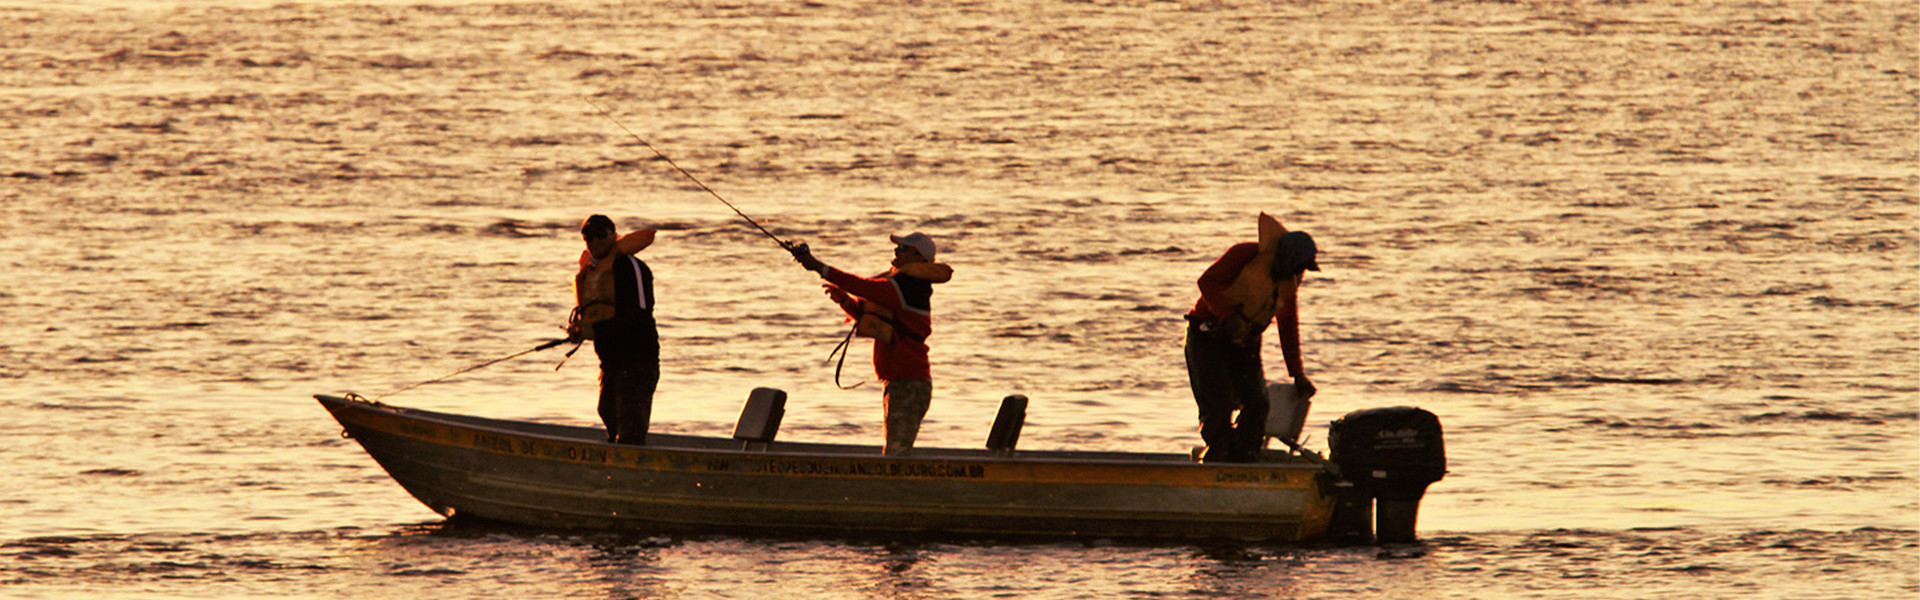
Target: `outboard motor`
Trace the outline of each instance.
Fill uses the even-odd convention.
[[[1414,407],[1387,407],[1354,411],[1333,422],[1329,430],[1330,460],[1338,466],[1342,477],[1352,484],[1353,495],[1341,503],[1341,509],[1350,513],[1336,516],[1336,533],[1343,524],[1364,528],[1369,505],[1378,499],[1375,523],[1380,543],[1414,542],[1419,501],[1430,484],[1443,478],[1447,471],[1441,423],[1433,413]],[[1365,530],[1361,529],[1355,535],[1366,536]]]

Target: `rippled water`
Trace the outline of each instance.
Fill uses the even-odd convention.
[[[1920,589],[1920,177],[1916,177],[1917,9],[1908,2],[1646,3],[911,2],[155,4],[105,1],[0,4],[0,429],[0,596],[365,597],[521,595],[620,597],[1662,597],[1907,598]],[[935,397],[922,444],[979,446],[1000,396],[1033,397],[1022,447],[1180,451],[1199,442],[1178,348],[1195,276],[1265,210],[1315,235],[1325,254],[1302,294],[1307,367],[1321,388],[1308,433],[1321,446],[1326,422],[1352,409],[1405,404],[1431,409],[1445,422],[1452,471],[1421,507],[1421,547],[1141,546],[1109,541],[809,539],[621,536],[448,526],[397,488],[308,397],[314,393],[383,394],[526,349],[554,335],[566,312],[578,219],[595,211],[663,232],[645,257],[658,275],[664,370],[654,423],[662,430],[725,434],[750,387],[788,390],[785,439],[877,443],[878,390],[838,391],[823,360],[844,330],[813,276],[598,112],[599,105],[783,238],[808,240],[828,262],[857,272],[884,268],[890,232],[933,233],[957,278],[936,290]],[[592,425],[593,358],[548,351],[397,394],[391,404]]]

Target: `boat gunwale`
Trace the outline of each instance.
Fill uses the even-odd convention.
[[[581,444],[610,449],[759,458],[818,458],[919,462],[974,462],[1004,464],[1122,466],[1233,470],[1297,470],[1320,471],[1324,468],[1288,454],[1285,460],[1248,463],[1201,463],[1181,454],[1067,450],[1019,450],[1004,454],[987,449],[929,447],[916,449],[912,455],[899,456],[879,454],[877,446],[807,442],[743,442],[737,439],[679,434],[653,433],[647,437],[684,442],[680,445],[620,445],[594,437],[571,436],[533,430],[540,429],[599,433],[591,427],[511,420],[443,412],[338,396],[315,394],[315,398],[332,411],[335,406],[382,412],[404,418],[430,422],[443,426],[490,431],[558,443]],[[760,449],[733,447],[745,444],[760,444]]]

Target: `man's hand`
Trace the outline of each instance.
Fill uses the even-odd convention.
[[[585,323],[581,311],[577,307],[569,313],[567,324],[563,328],[567,335],[568,343],[585,340],[585,335],[584,331]]]
[[[1305,375],[1294,378],[1295,391],[1300,400],[1305,400],[1310,399],[1317,391],[1314,385]]]
[[[843,289],[837,286],[830,284],[826,284],[822,286],[829,298],[836,302],[844,305],[851,301],[851,296]]]
[[[787,248],[797,262],[806,269],[818,273],[824,270],[825,264],[821,261],[813,256],[809,246],[805,243],[797,243],[789,246]]]

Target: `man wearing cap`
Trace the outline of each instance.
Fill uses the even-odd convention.
[[[1302,400],[1314,395],[1314,386],[1304,373],[1298,330],[1297,291],[1306,271],[1318,271],[1316,244],[1306,232],[1287,232],[1275,218],[1263,213],[1259,217],[1259,241],[1235,243],[1202,274],[1198,281],[1201,296],[1186,316],[1189,326],[1184,347],[1191,388],[1199,409],[1200,431],[1207,448],[1201,460],[1213,462],[1250,462],[1256,460],[1264,443],[1264,430],[1268,409],[1260,343],[1269,322],[1276,324],[1287,369]]]
[[[648,266],[632,254],[652,243],[654,231],[646,228],[624,238],[618,237],[612,219],[596,213],[585,220],[580,229],[586,246],[574,284],[577,304],[566,327],[570,340],[593,340],[601,369],[598,411],[606,427],[610,443],[642,445],[649,428],[651,404],[659,378],[659,342],[654,315],[653,275]]]
[[[883,397],[885,434],[883,454],[894,455],[909,453],[930,403],[932,391],[928,341],[931,331],[930,297],[933,285],[950,281],[953,268],[934,261],[937,246],[925,233],[916,232],[902,236],[889,236],[896,245],[890,270],[873,278],[855,276],[829,266],[813,256],[807,244],[795,244],[789,248],[798,263],[826,279],[825,291],[855,323],[855,334],[873,339],[873,362],[877,378],[886,384]]]

